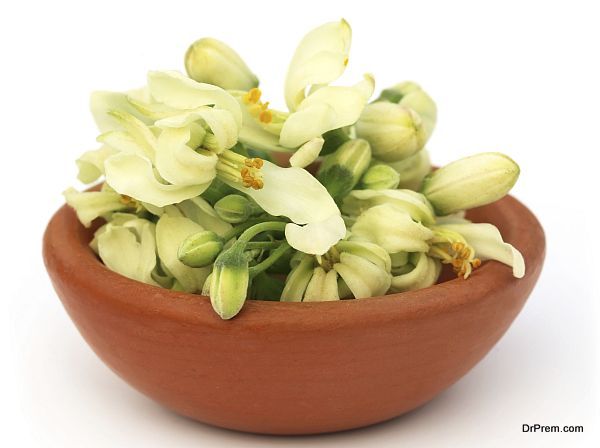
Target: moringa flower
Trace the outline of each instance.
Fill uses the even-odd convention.
[[[351,229],[351,240],[369,241],[382,247],[390,253],[403,252],[427,252],[429,248],[428,240],[433,237],[433,232],[421,223],[414,221],[410,214],[393,203],[384,203],[372,207],[366,210],[358,216]]]
[[[328,84],[341,76],[347,64],[351,38],[350,25],[344,20],[325,24],[309,32],[300,42],[290,63],[285,83],[285,97],[289,113],[279,111],[269,108],[269,103],[261,101],[261,92],[257,87],[246,92],[232,92],[241,102],[245,117],[243,126],[240,132],[240,141],[255,149],[281,151],[292,151],[330,131],[354,124],[358,119],[374,90],[374,80],[372,75],[366,74],[363,80],[352,86],[332,86]]]
[[[350,296],[356,298],[368,297],[381,295],[386,293],[390,285],[391,279],[391,262],[388,253],[378,245],[363,241],[344,241],[339,242],[323,255],[314,257],[306,254],[301,255],[292,260],[292,269],[286,280],[283,292],[281,296],[281,301],[331,301]]]
[[[150,72],[146,96],[138,93],[134,102],[136,115],[124,110],[110,110],[105,113],[112,119],[111,126],[98,139],[117,153],[104,160],[106,181],[117,192],[158,208],[191,200],[204,192],[216,178],[251,197],[267,212],[275,216],[286,216],[292,220],[286,231],[286,236],[293,247],[307,253],[322,254],[345,235],[345,228],[339,210],[325,188],[305,170],[296,167],[282,168],[259,158],[248,158],[229,149],[236,143],[242,120],[241,105],[231,95],[218,87],[199,83],[173,72]],[[142,114],[146,121],[138,118],[136,114]],[[155,120],[151,125],[146,123]]]
[[[433,224],[435,220],[434,212],[432,207],[428,200],[421,194],[410,190],[403,189],[401,190],[353,190],[343,199],[342,210],[346,215],[357,216],[372,207],[383,204],[391,204],[400,209],[408,213],[414,221],[428,225]]]
[[[409,254],[403,267],[403,272],[394,275],[391,281],[390,292],[395,293],[425,288],[435,284],[441,271],[441,264],[438,259],[434,258],[423,252],[418,252]]]
[[[513,268],[513,275],[518,278],[522,278],[525,274],[525,262],[520,252],[510,244],[504,242],[500,233],[496,227],[488,223],[472,223],[466,220],[452,220],[444,223],[442,219],[440,224],[431,227],[435,235],[431,242],[432,246],[429,252],[430,255],[440,259],[442,263],[451,264],[457,274],[467,279],[472,270],[480,266],[482,261],[489,260],[495,260],[503,263]]]
[[[152,276],[156,263],[155,225],[149,221],[130,214],[122,214],[119,218],[105,224],[96,231],[91,245],[105,265],[113,271],[132,279],[152,285],[157,285]]]
[[[129,197],[118,193],[104,185],[102,191],[80,192],[72,188],[67,189],[63,194],[67,203],[74,209],[80,222],[86,227],[90,227],[92,221],[99,217],[104,217],[109,215],[114,212],[127,210],[134,211],[138,210],[140,206],[136,201]]]
[[[296,111],[305,98],[307,88],[326,85],[340,77],[344,72],[348,62],[352,31],[348,22],[343,19],[339,21],[327,23],[316,28],[307,33],[300,42],[291,60],[285,82],[285,97],[287,105],[290,111]]]

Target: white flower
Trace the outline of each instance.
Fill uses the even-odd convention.
[[[384,204],[392,204],[408,213],[413,220],[420,222],[426,225],[433,224],[435,220],[433,209],[427,200],[422,194],[409,190],[353,190],[343,199],[342,211],[346,214],[352,216],[357,216],[366,210],[374,206]]]
[[[437,280],[441,271],[441,264],[437,259],[430,257],[427,253],[421,252],[411,254],[407,263],[409,268],[406,272],[392,277],[390,291],[394,293],[420,289],[428,287],[434,284]]]
[[[322,136],[325,132],[354,124],[358,119],[374,90],[374,79],[370,74],[365,75],[363,80],[352,86],[330,86],[344,71],[347,64],[351,38],[350,26],[344,19],[338,22],[327,23],[309,32],[300,42],[289,66],[285,84],[285,96],[290,114],[268,108],[269,103],[260,101],[261,93],[256,87],[247,92],[234,92],[245,109],[244,121],[240,136],[241,141],[256,149],[280,151],[292,151],[313,140]]]
[[[259,189],[244,188],[241,184],[224,179],[229,185],[249,195],[268,213],[274,216],[286,216],[294,222],[287,225],[285,231],[286,238],[290,245],[296,249],[309,254],[323,254],[333,245],[344,237],[346,230],[344,222],[337,206],[325,188],[309,173],[303,169],[295,167],[282,168],[264,160],[260,172],[263,187]]]
[[[340,77],[347,66],[351,40],[351,29],[349,23],[342,19],[338,22],[331,22],[320,26],[307,33],[299,44],[291,60],[285,82],[285,97],[287,105],[290,111],[295,111],[305,98],[307,87],[326,85]]]
[[[124,197],[120,194],[110,190],[87,192],[80,192],[72,188],[68,188],[63,194],[67,203],[74,209],[80,222],[86,227],[90,226],[92,221],[99,217],[108,215],[114,212],[119,211],[136,208],[137,204],[129,198]]]
[[[113,271],[132,279],[153,285],[158,285],[152,277],[152,273],[156,266],[155,226],[152,222],[138,218],[134,215],[127,215],[123,214],[122,219],[117,219],[100,227],[97,231],[92,245],[105,265]]]
[[[386,203],[371,207],[358,216],[351,229],[351,240],[370,241],[384,248],[390,253],[403,252],[427,252],[429,248],[428,240],[433,237],[433,232],[428,228],[412,219],[410,214],[394,204]]]
[[[436,235],[435,240],[441,247],[434,248],[434,254],[444,262],[451,263],[460,275],[468,276],[471,271],[471,266],[476,267],[480,264],[480,260],[495,260],[503,263],[513,268],[513,275],[518,278],[522,278],[525,274],[525,262],[520,252],[510,244],[504,242],[500,233],[494,225],[487,223],[472,223],[463,221],[458,223],[445,223],[432,227]]]

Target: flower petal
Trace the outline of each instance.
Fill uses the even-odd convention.
[[[388,203],[394,205],[410,214],[411,218],[426,225],[433,224],[435,220],[433,209],[427,200],[422,194],[409,190],[353,190],[343,200],[342,210],[345,214],[353,216],[359,215],[366,210],[374,206]]]
[[[175,71],[153,71],[148,73],[148,88],[151,95],[155,100],[169,107],[177,109],[196,109],[202,106],[214,105],[215,108],[229,111],[233,116],[238,126],[241,127],[242,121],[241,111],[237,100],[223,89],[210,84],[199,83]]]
[[[104,264],[111,270],[129,278],[153,285],[157,285],[151,275],[156,265],[156,248],[154,230],[154,223],[141,219],[135,219],[127,222],[129,226],[116,226],[110,223],[106,224],[97,237],[97,243],[98,253]]]
[[[264,186],[261,190],[255,190],[243,187],[238,184],[229,184],[233,187],[252,197],[265,211],[274,216],[286,216],[297,224],[304,224],[326,220],[333,215],[339,215],[339,209],[324,186],[306,170],[295,167],[282,168],[265,160],[261,170]]]
[[[290,166],[295,167],[304,168],[314,162],[318,158],[324,143],[324,138],[318,137],[308,141],[297,150],[290,158]]]
[[[146,119],[139,111],[135,109],[129,101],[126,93],[103,91],[94,91],[90,96],[90,109],[97,126],[100,132],[105,132],[119,128],[119,124],[115,119],[108,114],[112,111],[119,111],[126,112],[148,123],[152,122]]]
[[[334,86],[327,86],[317,90],[306,98],[294,113],[290,114],[283,125],[280,136],[280,145],[287,147],[297,147],[313,138],[321,136],[325,132],[353,124],[357,121],[374,90],[374,80],[372,76],[366,74],[364,79],[352,87]]]
[[[177,185],[170,185],[162,183],[157,179],[150,161],[137,155],[121,153],[108,158],[105,163],[106,177],[106,182],[116,191],[134,198],[134,199],[160,207],[181,202],[199,195],[209,187],[210,183],[183,186]]]
[[[85,227],[89,227],[92,221],[101,216],[115,211],[127,209],[128,207],[121,199],[121,195],[117,193],[108,191],[80,192],[72,188],[68,188],[63,194],[68,205],[75,209],[78,219]]]
[[[355,298],[363,298],[382,295],[386,293],[389,288],[391,280],[391,275],[383,269],[367,260],[359,256],[346,252],[340,253],[340,263],[335,263],[334,268],[342,278],[352,292]]]
[[[295,249],[308,254],[322,255],[328,251],[330,247],[334,245],[344,237],[346,233],[346,228],[343,219],[338,215],[333,215],[322,221],[308,223],[302,226],[292,223],[287,224],[285,228],[286,241]]]
[[[504,242],[499,231],[494,225],[487,223],[465,223],[463,224],[445,224],[441,227],[454,231],[462,235],[473,248],[476,256],[482,260],[492,259],[503,263],[513,268],[513,275],[518,278],[522,278],[525,274],[525,263],[522,254],[514,247],[510,244]]]
[[[202,107],[159,120],[154,124],[158,127],[162,128],[185,127],[200,119],[204,121],[211,130],[215,137],[221,150],[229,149],[237,143],[239,130],[238,126],[232,114],[226,110],[207,107]]]
[[[327,84],[336,79],[343,73],[347,64],[351,40],[351,29],[348,23],[343,19],[338,22],[327,23],[312,30],[301,40],[290,63],[285,83],[285,96],[287,105],[290,111],[294,111],[304,98],[306,87],[317,84]]]
[[[303,300],[304,302],[327,301],[334,301],[339,299],[337,280],[337,274],[335,270],[331,270],[327,273],[321,266],[314,268],[313,274],[307,286]]]
[[[200,268],[191,268],[182,263],[178,258],[177,254],[179,247],[184,240],[190,236],[204,230],[203,227],[184,217],[171,217],[166,214],[161,216],[156,225],[156,241],[158,254],[163,264],[182,286],[185,291],[192,292],[201,291],[205,281],[211,270],[211,266]]]
[[[103,146],[95,150],[84,152],[76,161],[79,171],[77,177],[82,183],[88,184],[95,181],[104,174],[104,161],[109,157],[117,153],[117,151],[109,146],[103,145]]]
[[[206,200],[201,197],[196,197],[182,202],[177,205],[177,208],[182,212],[184,216],[199,224],[205,229],[215,232],[218,236],[223,236],[232,229],[232,225],[219,218],[211,205]]]
[[[362,213],[351,228],[351,239],[369,241],[378,244],[390,253],[403,252],[425,252],[429,250],[429,245],[427,241],[433,237],[433,232],[429,229],[411,218],[410,214],[393,204],[386,203],[372,207]]]
[[[215,154],[209,151],[204,151],[200,153],[187,146],[190,136],[190,130],[186,127],[180,128],[168,128],[162,131],[158,139],[157,146],[155,166],[161,177],[173,185],[187,186],[200,185],[210,183],[216,175],[216,166],[218,158]]]
[[[434,284],[437,280],[441,271],[441,263],[437,260],[429,256],[425,253],[418,253],[411,256],[416,258],[416,263],[414,267],[410,272],[392,277],[390,292],[401,292],[420,289],[428,287]]]

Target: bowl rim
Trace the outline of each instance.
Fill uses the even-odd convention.
[[[57,283],[77,283],[90,293],[83,300],[95,297],[127,313],[146,314],[193,325],[203,324],[212,327],[227,325],[245,326],[256,329],[270,325],[311,330],[322,327],[326,323],[342,327],[348,325],[371,325],[374,320],[384,322],[389,320],[422,319],[433,315],[454,311],[484,297],[498,287],[510,287],[530,277],[538,278],[545,252],[545,236],[540,223],[530,210],[510,195],[494,203],[469,212],[484,216],[487,210],[497,209],[502,222],[491,222],[499,227],[504,239],[517,247],[524,256],[527,270],[524,279],[513,278],[511,268],[495,261],[486,261],[466,280],[456,278],[422,289],[374,297],[328,302],[290,302],[247,300],[239,314],[230,320],[222,320],[212,309],[209,296],[170,290],[136,281],[109,270],[89,247],[91,229],[86,229],[81,225],[72,209],[65,204],[54,215],[48,224],[44,235],[43,250],[45,265],[56,287]]]

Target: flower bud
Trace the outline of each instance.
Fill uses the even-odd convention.
[[[198,82],[212,84],[227,90],[242,90],[246,91],[258,86],[258,80],[238,54],[231,48],[222,42],[211,38],[203,38],[193,43],[186,52],[185,59],[185,65],[188,76]]]
[[[230,319],[239,313],[246,299],[249,282],[249,277],[248,262],[243,251],[234,245],[229,249],[223,252],[215,261],[209,287],[211,302],[213,308],[219,315],[223,319]]]
[[[377,101],[386,101],[398,104],[411,109],[419,115],[423,123],[427,139],[431,136],[437,120],[437,108],[435,103],[431,98],[418,84],[409,81],[397,84],[390,88],[383,90]]]
[[[223,198],[216,202],[214,209],[218,216],[223,220],[229,223],[235,224],[245,222],[251,215],[253,208],[250,202],[246,197],[236,194],[231,194]]]
[[[389,164],[400,176],[398,188],[417,191],[421,188],[422,182],[426,175],[431,172],[431,165],[428,151],[425,148],[417,153],[401,161],[389,163]]]
[[[400,180],[400,175],[391,166],[384,164],[374,164],[365,173],[361,179],[361,186],[366,189],[376,190],[387,189],[396,189]]]
[[[397,104],[386,102],[376,102],[366,106],[356,125],[357,136],[366,139],[371,145],[373,156],[383,161],[390,162],[402,160],[414,154],[423,148],[427,140],[427,136],[420,116],[411,109]]]
[[[429,200],[434,207],[438,215],[445,215],[491,203],[505,196],[517,181],[520,171],[519,166],[506,155],[499,153],[481,153],[476,155],[464,158],[451,163],[433,172],[424,179],[421,191]]]
[[[187,266],[194,268],[199,268],[207,266],[213,263],[223,248],[223,241],[212,231],[205,230],[190,236],[183,241],[178,250],[178,259]]]
[[[340,146],[336,151],[325,158],[322,164],[317,177],[321,183],[325,186],[334,199],[341,198],[351,191],[358,182],[363,174],[367,169],[371,160],[371,149],[369,144],[366,140],[360,139],[354,139],[348,141]]]

